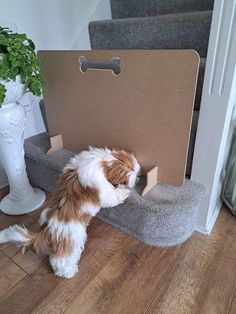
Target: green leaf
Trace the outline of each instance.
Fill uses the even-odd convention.
[[[6,89],[4,85],[0,83],[0,109],[5,98],[6,93]]]
[[[34,95],[41,95],[41,93],[45,91],[46,87],[46,82],[43,76],[42,69],[42,65],[40,61],[37,57],[35,51],[35,46],[32,40],[28,38],[26,34],[22,34],[14,33],[7,28],[0,27],[0,53],[5,55],[0,61],[0,79],[10,80],[11,79],[15,79],[16,75],[20,74],[22,82],[25,84],[27,90],[31,91]],[[0,88],[0,99],[4,99],[5,91],[3,84]]]

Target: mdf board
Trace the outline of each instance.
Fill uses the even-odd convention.
[[[199,62],[199,57],[194,50],[113,51],[40,51],[39,56],[43,63],[44,74],[48,84],[47,91],[44,98],[47,118],[51,137],[62,133],[64,147],[79,152],[85,149],[89,146],[122,148],[134,152],[141,164],[144,173],[158,165],[158,181],[177,186],[182,185],[184,180],[193,109]],[[108,61],[115,57],[120,58],[120,74],[115,76],[112,71],[106,70],[88,69],[84,74],[80,68],[80,59],[83,56],[92,61]]]

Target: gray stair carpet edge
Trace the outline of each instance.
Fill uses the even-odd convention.
[[[195,100],[194,109],[195,110],[199,111],[200,109],[201,100],[203,84],[205,71],[206,62],[206,58],[200,58],[199,70],[198,77],[197,85],[196,90]]]
[[[189,238],[195,230],[196,226],[197,214],[200,201],[205,193],[205,189],[203,185],[194,182],[186,179],[183,187],[175,187],[164,184],[159,184],[155,187],[145,196],[141,197],[135,188],[130,197],[122,204],[115,208],[104,208],[98,213],[97,217],[118,229],[132,236],[148,245],[163,247],[171,247],[181,244]]]
[[[130,196],[123,204],[113,208],[102,209],[99,213],[97,217],[124,232],[149,245],[164,247],[175,246],[187,240],[195,230],[197,214],[200,201],[205,192],[204,186],[187,179],[182,187],[175,187],[164,184],[159,184],[148,193],[145,197],[141,197],[137,191],[137,189],[133,189]],[[47,191],[51,192],[61,171],[68,161],[76,153],[63,149],[49,155],[45,154],[50,144],[49,133],[43,133],[25,140],[25,152],[27,172],[31,183]]]
[[[127,49],[195,49],[201,57],[206,57],[212,16],[212,11],[203,11],[199,12],[164,15],[152,17],[136,18],[111,20],[97,21],[89,22],[89,32],[91,45],[92,49],[102,50]]]
[[[191,12],[213,10],[214,0],[127,0],[110,0],[111,6],[112,18],[115,19],[124,18],[143,17],[160,15],[167,14],[178,13]]]

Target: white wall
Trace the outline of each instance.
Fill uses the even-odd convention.
[[[95,0],[91,1],[93,4],[87,11],[87,15],[85,15],[84,19],[81,20],[76,29],[72,37],[72,40],[69,45],[68,49],[75,50],[87,50],[91,49],[89,38],[88,27],[88,25],[90,21],[107,19],[111,19],[111,15],[110,0]]]
[[[110,1],[108,0],[18,0],[0,0],[0,25],[9,27],[14,31],[25,33],[34,41],[37,50],[65,50],[70,49],[77,50],[90,49],[90,45],[88,31],[88,25],[89,21],[94,20],[107,19],[111,18]],[[31,104],[31,108],[27,113],[27,118],[25,136],[26,138],[44,131],[45,130],[38,104],[40,99],[29,94],[24,97],[22,101],[25,105]],[[0,188],[8,183],[0,163]]]
[[[89,21],[94,20],[107,19],[111,18],[110,0],[91,0],[89,1],[79,0],[8,0],[0,0],[0,25],[9,27],[14,31],[25,33],[34,41],[37,50],[65,50],[70,49],[77,50],[90,49],[88,26]],[[22,100],[27,104],[31,102],[32,110],[28,112],[28,116],[25,136],[28,137],[36,134],[45,131],[38,107],[38,98],[34,98],[29,95]]]
[[[26,33],[35,43],[38,50],[62,49],[89,49],[90,45],[88,36],[87,27],[88,21],[92,19],[109,19],[111,16],[110,5],[109,0],[91,0],[87,1],[83,0],[0,0],[0,21],[4,21],[14,23],[18,26],[18,31]]]

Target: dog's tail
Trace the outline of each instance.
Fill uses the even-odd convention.
[[[18,225],[14,225],[0,231],[0,243],[8,243],[6,242],[14,243],[20,246],[22,246],[24,252],[26,248],[30,247],[37,253],[42,253],[46,252],[47,246],[45,239],[44,241],[44,236],[41,232],[37,233],[32,233],[34,232],[29,231],[23,226]]]

